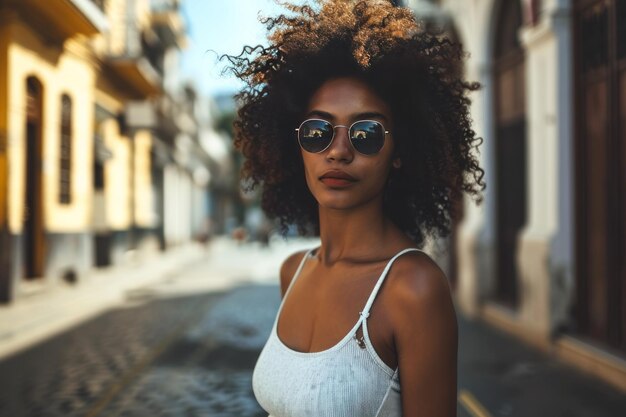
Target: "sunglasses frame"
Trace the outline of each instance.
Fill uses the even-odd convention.
[[[312,119],[307,119],[302,122],[299,127],[295,129],[297,135],[298,142],[300,146],[305,152],[314,153],[321,153],[325,151],[330,147],[334,140],[335,136],[335,129],[339,127],[346,128],[348,129],[348,136],[350,144],[355,151],[360,154],[368,156],[376,155],[381,151],[384,146],[386,135],[391,133],[383,127],[385,126],[381,122],[374,120],[368,119],[358,120],[354,122],[349,126],[343,125],[333,125],[328,121],[323,119],[311,118]],[[358,150],[353,144],[351,135],[349,134],[352,127],[356,124],[362,122],[370,122],[378,124],[382,127],[383,133],[383,145],[376,153],[370,154],[363,153]],[[305,123],[311,121],[319,121],[327,123],[332,127],[333,131],[333,135],[330,141],[326,147],[321,150],[317,152],[313,152],[308,150],[303,147],[301,142],[299,133],[301,128]]]

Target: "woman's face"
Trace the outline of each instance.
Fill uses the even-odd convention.
[[[333,141],[329,147],[320,153],[311,153],[301,149],[307,185],[321,207],[336,209],[350,209],[369,203],[376,199],[382,199],[382,194],[392,165],[399,167],[399,159],[392,162],[393,146],[392,133],[387,134],[382,149],[374,155],[364,155],[355,150],[350,142],[347,128],[337,127]],[[325,120],[334,125],[349,126],[356,121],[365,119],[379,121],[387,131],[393,132],[393,121],[389,106],[364,82],[356,78],[345,77],[327,80],[311,97],[304,120],[312,118]]]

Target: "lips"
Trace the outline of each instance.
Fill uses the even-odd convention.
[[[320,178],[320,182],[321,181],[328,186],[334,188],[341,188],[346,187],[357,181],[355,178],[343,171],[337,170],[326,171]]]
[[[337,170],[330,170],[332,171],[328,171],[321,176],[320,179],[328,178],[341,179],[349,181],[356,181],[356,179],[350,175],[343,171]]]

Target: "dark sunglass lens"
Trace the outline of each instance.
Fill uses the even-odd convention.
[[[301,147],[306,151],[316,153],[320,152],[327,148],[331,141],[333,136],[333,128],[330,123],[322,120],[308,120],[302,124],[298,132],[298,137]]]
[[[374,154],[380,151],[384,144],[385,134],[383,126],[380,123],[372,121],[361,121],[355,123],[350,130],[350,138],[354,148],[359,152],[368,155]]]

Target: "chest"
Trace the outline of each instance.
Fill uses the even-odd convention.
[[[323,268],[312,266],[304,268],[285,299],[277,324],[277,332],[282,342],[290,348],[299,352],[319,352],[332,348],[352,330],[360,317],[359,313],[363,311],[379,279],[384,265],[373,264],[361,266]],[[378,355],[392,370],[396,365],[395,351],[393,341],[393,329],[389,315],[390,301],[385,293],[384,281],[372,305],[367,323],[369,338]],[[360,338],[364,332],[360,326],[355,333]]]
[[[288,351],[270,340],[263,350],[254,371],[252,384],[256,398],[263,408],[273,416],[279,417],[360,416],[400,416],[400,383],[396,373],[388,374],[367,357],[367,353],[350,346],[333,351],[315,355],[301,354]]]

